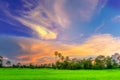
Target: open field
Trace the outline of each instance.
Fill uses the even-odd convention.
[[[120,80],[120,70],[116,69],[117,70],[60,70],[44,69],[0,69],[0,80]]]

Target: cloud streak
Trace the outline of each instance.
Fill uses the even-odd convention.
[[[95,30],[95,33],[99,32],[105,25],[104,21],[103,23],[98,26]]]
[[[69,14],[65,14],[67,13],[64,9],[66,1],[67,0],[56,0],[54,6],[54,11],[56,16],[56,20],[57,19],[59,24],[64,28],[69,26],[70,22],[68,15]]]
[[[67,15],[63,12],[65,11],[61,11],[64,9],[63,4],[64,6],[64,2],[63,0],[61,1],[55,0],[57,1],[54,1],[53,11],[49,11],[46,6],[47,5],[43,5],[42,2],[38,1],[35,3],[33,3],[37,6],[36,7],[32,9],[33,8],[30,8],[33,4],[26,1],[25,2],[24,6],[30,9],[29,11],[22,11],[23,14],[20,15],[23,17],[17,17],[16,19],[26,26],[32,29],[35,33],[35,35],[33,32],[33,36],[37,36],[42,39],[55,39],[57,38],[57,34],[59,33],[60,28],[64,28],[68,26],[69,22],[68,18],[67,20]],[[53,6],[51,5],[49,4],[49,6]]]

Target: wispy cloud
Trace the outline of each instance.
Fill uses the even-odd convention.
[[[91,21],[91,19],[95,16],[98,11],[99,13],[106,4],[107,2],[107,0],[76,0],[72,1],[66,0],[31,0],[21,0],[22,6],[21,4],[21,8],[19,7],[15,8],[14,10],[10,10],[11,6],[13,7],[14,6],[10,4],[12,3],[7,3],[6,8],[2,8],[6,16],[8,16],[12,19],[15,19],[11,22],[12,21],[8,21],[6,22],[10,24],[15,22],[13,21],[16,20],[26,27],[30,28],[32,30],[31,35],[40,39],[48,40],[52,39],[57,39],[58,35],[60,35],[60,32],[65,31],[67,27],[68,28],[75,28],[72,26],[76,25],[76,22],[83,21],[81,22],[86,22]],[[2,20],[1,17],[0,19]]]
[[[98,26],[95,30],[95,33],[99,33],[99,32],[105,25],[104,21],[103,23]]]
[[[27,11],[22,11],[23,14],[22,15],[21,13],[22,17],[17,17],[16,19],[22,23],[23,24],[30,28],[34,31],[33,34],[33,35],[38,37],[42,39],[56,39],[57,37],[57,33],[55,32],[58,26],[55,25],[57,25],[54,19],[54,16],[48,11],[47,10],[40,2],[36,2],[36,4],[34,1],[34,5],[36,5],[36,7],[32,9],[31,6],[32,8],[33,3],[30,3],[26,1],[25,2],[24,6],[28,8],[29,9],[31,10]]]
[[[68,15],[67,13],[66,15],[66,12],[64,8],[65,6],[66,0],[56,0],[54,5],[54,9],[56,17],[56,19],[57,19],[59,24],[63,27],[68,27],[70,23],[70,21]]]
[[[120,22],[120,15],[118,15],[116,16],[110,20],[113,22]]]
[[[79,11],[81,20],[84,21],[90,21],[94,16],[95,15],[99,13],[101,13],[99,12],[103,9],[107,2],[107,0],[83,0],[79,2],[82,2],[83,5],[80,7]]]
[[[24,25],[25,26],[31,29],[32,31],[33,29],[32,35],[37,37],[41,39],[56,39],[59,32],[60,31],[64,30],[69,24],[69,20],[67,14],[64,9],[65,2],[64,0],[58,1],[60,0],[53,0],[49,1],[49,0],[44,1],[36,0],[25,0],[27,1],[22,0],[23,5],[21,5],[22,9],[18,8],[13,11],[10,11],[9,6],[12,6],[9,2],[7,7],[4,11],[5,14],[11,18],[12,18],[18,21]],[[9,20],[7,23],[11,24],[11,23]],[[12,13],[17,13],[17,15],[16,15]]]
[[[86,5],[83,5],[80,9],[80,18],[81,18],[85,21],[89,21],[91,18],[95,10],[98,3],[98,0],[84,0],[83,3],[84,4]]]

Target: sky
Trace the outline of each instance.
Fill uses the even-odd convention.
[[[36,64],[51,63],[55,61],[55,59],[54,52],[57,51],[61,53],[65,56],[70,56],[70,58],[82,58],[101,55],[105,55],[106,56],[111,55],[115,53],[120,53],[120,5],[120,0],[0,0],[0,55],[4,57],[5,60],[11,60],[13,63],[20,62],[23,64],[27,64],[31,63]]]

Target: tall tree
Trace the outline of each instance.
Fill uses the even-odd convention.
[[[65,60],[64,59],[64,56],[61,56],[61,61]]]
[[[54,62],[57,62],[58,51],[55,51],[54,56],[55,54],[55,59],[56,61]]]
[[[61,58],[62,54],[60,53],[58,53],[58,57]]]

